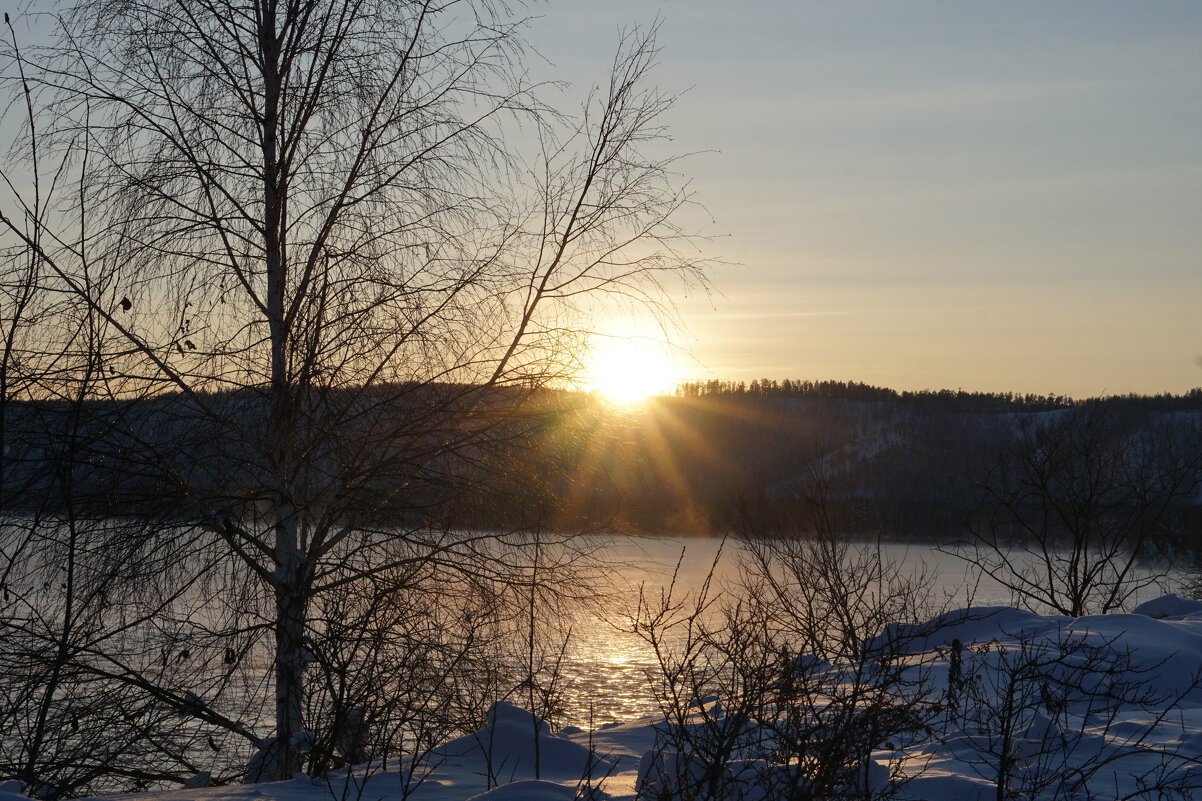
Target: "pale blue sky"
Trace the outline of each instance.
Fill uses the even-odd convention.
[[[1202,4],[1194,2],[746,2],[706,0],[567,0],[542,7],[531,38],[556,66],[552,74],[584,85],[604,72],[620,26],[663,18],[659,81],[667,90],[687,90],[669,120],[681,150],[702,152],[686,168],[723,238],[705,247],[735,265],[715,271],[713,303],[685,301],[693,376],[750,379],[758,376],[852,379],[904,388],[942,387],[1068,393],[1179,392],[1202,383]]]

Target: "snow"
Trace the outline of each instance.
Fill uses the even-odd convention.
[[[552,734],[548,725],[538,717],[507,702],[495,702],[487,715],[487,725],[473,733],[450,741],[434,753],[438,760],[478,760],[491,767],[492,774],[500,776],[533,774],[537,759],[540,776],[575,781],[586,774],[591,759],[595,762],[598,774],[613,766],[603,757],[593,756],[587,746],[566,737]],[[535,748],[535,725],[538,729],[538,753]]]
[[[490,801],[573,801],[577,794],[575,787],[556,784],[552,782],[540,780],[520,780],[494,789],[472,797],[471,801],[486,799]]]
[[[1016,699],[1021,711],[1003,744],[1013,780],[1032,798],[1104,797],[1136,792],[1140,781],[1156,781],[1180,791],[1180,797],[1202,797],[1202,765],[1194,764],[1202,753],[1202,604],[1167,595],[1138,607],[1135,613],[1071,618],[1000,607],[954,610],[919,626],[892,626],[870,644],[902,648],[914,670],[929,670],[929,687],[948,687],[950,655],[955,650],[984,708],[970,711],[915,743],[875,752],[862,771],[869,789],[882,792],[895,785],[900,799],[935,801],[995,798],[1000,743],[988,712],[1006,686],[1014,693],[1014,676],[1034,683],[1062,680],[1073,687],[1060,705],[1036,700],[1022,686]],[[409,799],[413,801],[566,801],[577,798],[634,801],[641,783],[646,798],[672,798],[679,777],[700,770],[696,755],[655,750],[659,721],[650,716],[588,731],[571,726],[557,733],[525,710],[501,701],[490,710],[485,727],[471,734],[450,740],[434,751]],[[301,776],[287,782],[191,788],[116,798],[141,801],[316,801],[364,799],[402,801],[402,770],[396,762],[337,772],[322,780]],[[733,783],[774,768],[764,756],[727,762],[721,770]],[[22,801],[19,783],[0,784],[0,801]],[[1087,673],[1099,664],[1119,667],[1109,673]],[[746,799],[763,798],[748,781]],[[1127,691],[1132,685],[1143,692],[1139,701]],[[1089,786],[1069,787],[1071,775]],[[539,729],[536,775],[535,726]]]
[[[1041,615],[1021,609],[999,606],[989,606],[952,610],[921,624],[892,624],[868,643],[868,651],[879,650],[895,643],[916,654],[944,647],[951,647],[954,641],[966,642],[988,642],[999,639],[1017,639],[1023,637],[1047,635],[1067,623],[1071,618],[1055,615]]]
[[[0,801],[28,801],[22,794],[24,789],[21,782],[14,780],[0,782]]]
[[[1182,618],[1191,615],[1202,614],[1202,601],[1181,598],[1174,594],[1168,594],[1159,598],[1148,601],[1136,607],[1132,610],[1134,614],[1150,617],[1155,619]]]

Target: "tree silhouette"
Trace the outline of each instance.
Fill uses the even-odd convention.
[[[76,4],[59,15],[54,43],[11,52],[15,87],[29,100],[20,160],[3,169],[12,198],[0,211],[7,249],[5,284],[87,313],[96,328],[86,342],[57,336],[65,315],[22,316],[24,336],[6,343],[5,364],[52,363],[19,399],[38,404],[64,395],[59,385],[83,358],[100,366],[87,407],[95,436],[88,457],[112,483],[102,500],[135,500],[187,525],[161,526],[151,535],[201,541],[210,561],[194,570],[225,575],[231,620],[207,630],[203,645],[219,655],[246,635],[270,637],[275,732],[250,738],[271,753],[274,776],[289,777],[301,767],[314,662],[325,629],[312,610],[408,592],[415,615],[434,586],[467,613],[491,585],[522,580],[521,539],[450,532],[437,526],[437,512],[464,479],[521,439],[495,410],[573,374],[591,315],[606,296],[663,310],[669,280],[702,280],[701,263],[685,254],[674,216],[688,201],[671,157],[659,157],[663,115],[673,99],[647,83],[656,52],[654,31],[623,34],[609,81],[590,93],[576,117],[545,106],[524,68],[523,23],[502,3],[326,0],[116,0]],[[215,713],[219,698],[195,694],[185,713],[243,733],[256,722]],[[114,678],[134,687],[150,683],[131,663]],[[460,641],[479,632],[445,620]],[[40,195],[23,190],[31,177],[41,181]]]

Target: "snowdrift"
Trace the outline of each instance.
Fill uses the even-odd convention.
[[[1000,607],[955,610],[919,626],[893,626],[868,643],[866,652],[892,653],[915,677],[923,695],[908,699],[930,711],[920,738],[905,745],[878,743],[864,763],[858,793],[919,801],[995,799],[1001,786],[1007,798],[1202,798],[1202,604],[1168,595],[1141,605],[1133,613],[1071,618]],[[762,752],[715,764],[703,755],[664,749],[665,721],[647,718],[584,732],[574,728],[558,733],[529,712],[499,701],[480,730],[444,743],[416,770],[405,774],[398,763],[361,767],[319,779],[301,776],[289,782],[178,790],[124,797],[141,801],[317,801],[330,798],[402,801],[405,776],[413,801],[567,801],[578,797],[611,800],[708,798],[705,786],[723,786],[721,798],[761,801],[798,792],[778,781],[788,773],[773,761],[770,732],[749,741],[764,743]],[[18,783],[0,785],[0,801],[21,801]],[[756,720],[739,720],[740,731],[756,733]],[[698,721],[721,719],[712,705]]]

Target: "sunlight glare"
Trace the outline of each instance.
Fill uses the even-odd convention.
[[[589,362],[584,380],[587,387],[600,393],[614,403],[633,404],[655,395],[668,394],[676,382],[675,370],[662,344],[643,338],[606,338],[592,344]]]

